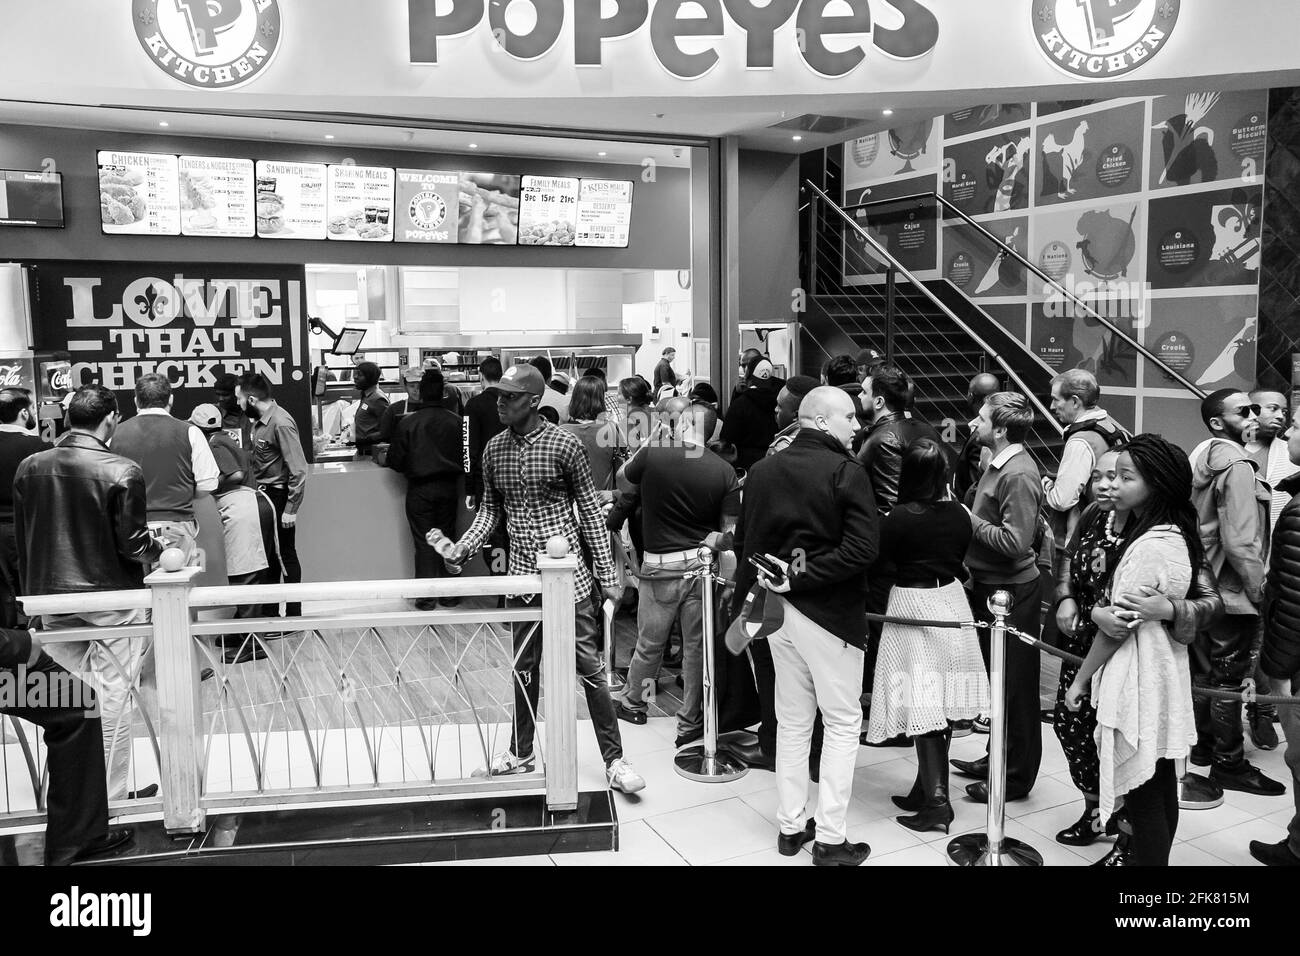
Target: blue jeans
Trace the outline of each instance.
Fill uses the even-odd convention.
[[[638,641],[628,672],[625,704],[629,709],[643,712],[648,710],[648,699],[654,697],[657,678],[673,624],[680,617],[683,648],[682,674],[684,687],[683,704],[677,715],[677,733],[684,735],[700,729],[703,723],[702,709],[703,611],[701,578],[682,578],[682,574],[698,570],[703,566],[698,559],[661,564],[643,563],[638,602]]]

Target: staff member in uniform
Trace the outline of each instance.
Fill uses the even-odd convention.
[[[354,438],[358,456],[369,455],[373,445],[381,440],[381,423],[383,415],[389,404],[386,396],[379,390],[380,370],[376,362],[360,362],[352,371],[352,380],[360,396],[354,419]]]
[[[256,482],[272,503],[279,521],[279,552],[280,575],[284,583],[301,583],[301,566],[296,551],[296,529],[297,513],[302,504],[307,478],[307,464],[296,423],[271,397],[269,381],[258,373],[252,377],[244,388],[247,414],[253,421],[250,438],[252,446],[252,466]],[[286,616],[301,616],[301,603],[287,603]],[[274,616],[272,609],[264,608],[264,616]]]
[[[444,382],[441,371],[432,369],[422,373],[419,393],[421,402],[417,410],[404,416],[398,424],[388,453],[387,466],[404,474],[407,479],[406,511],[415,547],[415,570],[417,578],[438,578],[449,574],[444,560],[425,538],[434,527],[454,541],[463,448],[460,417],[437,403],[443,394]],[[444,598],[437,602],[432,599],[417,599],[416,608],[430,611],[440,603],[445,607],[460,604],[460,598]]]

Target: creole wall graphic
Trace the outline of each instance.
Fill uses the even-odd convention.
[[[1028,126],[988,136],[945,145],[943,171],[943,195],[969,216],[1027,209],[1029,204],[1030,163],[1032,136]]]
[[[1148,305],[1149,321],[1144,331],[1143,344],[1158,355],[1171,367],[1207,392],[1228,387],[1251,388],[1255,380],[1258,298],[1255,294],[1213,295],[1153,299]],[[1167,376],[1162,381],[1158,373],[1148,372],[1145,383],[1147,387],[1177,387]]]
[[[943,226],[940,270],[943,276],[972,298],[1007,296],[1024,296],[1027,291],[1028,271],[1011,255],[999,255],[999,249],[974,227],[959,220],[947,220]],[[986,220],[982,225],[1009,246],[1023,255],[1029,254],[1029,220],[1025,215]]]
[[[1262,186],[1254,186],[1158,197],[1151,201],[1148,257],[1148,275],[1154,289],[1257,285],[1262,251]]]
[[[1153,100],[1149,183],[1152,190],[1167,190],[1190,185],[1217,182],[1247,184],[1261,182],[1267,145],[1267,91],[1220,92],[1204,91],[1182,95],[1157,97]]]
[[[1140,192],[1142,188],[1145,104],[1137,102],[1038,126],[1035,147],[1038,174],[1035,205],[1048,205],[1078,201],[1092,201],[1118,195]]]
[[[33,326],[36,348],[71,352],[73,386],[98,383],[115,392],[123,415],[134,414],[133,393],[136,378],[147,373],[165,374],[173,386],[175,416],[187,417],[196,405],[213,401],[216,377],[227,372],[255,371],[268,377],[275,400],[294,417],[306,447],[311,435],[304,265],[254,265],[63,261],[35,262],[39,303]]]

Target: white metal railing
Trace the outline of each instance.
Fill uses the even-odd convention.
[[[158,767],[161,801],[129,804],[132,813],[160,809],[168,832],[199,832],[209,811],[307,802],[376,801],[424,795],[544,791],[548,808],[562,812],[577,806],[576,726],[577,710],[574,628],[576,556],[538,556],[536,575],[195,588],[196,568],[149,574],[143,590],[21,597],[27,615],[41,615],[149,609],[149,625],[40,632],[44,643],[132,638],[152,649],[157,700],[137,669],[132,676],[132,699],[144,694],[133,736],[150,738]],[[486,768],[511,731],[519,651],[524,640],[537,640],[536,627],[542,627],[542,693],[547,721],[537,740],[541,771],[498,777],[468,773],[469,767]],[[249,618],[194,622],[194,611],[200,608],[343,601],[360,607],[400,599],[507,596],[539,595],[532,606]],[[0,830],[34,822],[43,806],[44,771],[31,725],[20,743],[0,744],[0,773],[27,776],[36,804],[25,811],[0,806]],[[255,658],[227,663],[222,648]]]

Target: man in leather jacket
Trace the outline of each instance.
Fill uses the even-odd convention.
[[[867,470],[879,514],[884,518],[897,502],[903,455],[909,446],[919,439],[930,438],[941,448],[948,448],[935,429],[925,421],[905,417],[910,381],[909,377],[894,365],[880,366],[862,385],[861,403],[870,423],[857,457]]]
[[[159,558],[163,545],[151,535],[146,522],[146,487],[142,470],[136,462],[108,451],[108,445],[119,420],[116,396],[101,385],[87,385],[76,390],[67,412],[71,431],[52,449],[31,456],[20,465],[14,480],[14,518],[23,593],[36,595],[141,589],[145,568]],[[89,666],[97,675],[106,754],[111,754],[108,791],[110,800],[125,798],[130,761],[131,717],[123,716],[132,703],[132,683],[143,668],[145,640],[122,638],[102,641],[49,644],[47,651],[62,667],[77,673],[89,651]],[[86,612],[43,616],[40,625],[47,630],[135,624],[147,621],[147,611]]]

